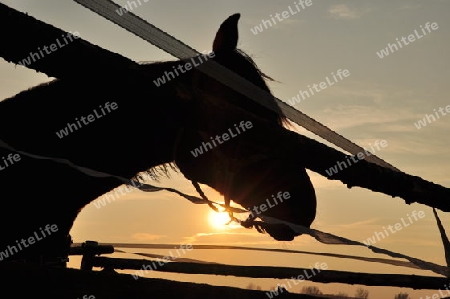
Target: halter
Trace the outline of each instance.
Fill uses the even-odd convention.
[[[235,218],[232,212],[236,210],[231,205],[231,192],[235,179],[235,174],[244,168],[254,163],[253,159],[248,159],[244,162],[238,163],[238,159],[241,155],[243,145],[241,140],[233,150],[231,156],[226,156],[222,149],[214,147],[211,151],[214,156],[213,172],[216,179],[223,182],[224,205],[222,207],[229,213],[230,220],[227,224],[234,221],[246,228],[251,228],[254,226],[258,232],[263,233],[270,224],[254,220],[258,217],[251,213],[245,221]],[[183,98],[187,100],[192,100],[206,96],[206,92],[199,87],[201,80],[199,72],[193,72],[190,86],[186,86],[182,83],[178,82],[177,93]],[[188,129],[189,125],[185,124],[179,128],[176,136],[173,154],[174,159],[176,162],[177,153],[180,147],[181,140],[183,140],[187,130],[192,130],[204,142],[210,142],[209,137],[197,129]],[[208,202],[208,205],[216,212],[220,212],[209,199],[203,191],[198,181],[188,178],[201,198]],[[222,175],[217,175],[218,170],[221,170]],[[206,130],[211,132],[209,125]],[[183,92],[190,90],[187,94]]]
[[[213,170],[216,175],[217,169],[221,169],[225,174],[224,193],[225,211],[227,211],[230,217],[230,222],[233,221],[240,223],[241,221],[233,216],[233,211],[230,205],[231,199],[228,194],[231,192],[233,184],[234,178],[234,174],[242,167],[238,167],[236,158],[240,152],[241,144],[239,144],[237,148],[234,152],[233,159],[231,159],[231,163],[226,158],[225,154],[219,149],[217,149],[213,152],[215,164]],[[216,212],[220,212],[209,199],[203,191],[198,181],[191,179],[189,179],[193,185],[200,197],[207,201],[209,206]],[[180,146],[181,141],[185,135],[186,129],[183,125],[178,131],[177,136],[175,142],[173,154],[175,162],[176,161],[177,153]],[[197,130],[194,131],[204,142],[208,140],[203,137],[201,132]],[[229,162],[221,162],[223,161],[227,161]]]

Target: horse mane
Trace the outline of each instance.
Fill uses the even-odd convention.
[[[255,69],[262,78],[268,81],[277,81],[275,80],[266,74],[262,72],[262,70],[258,67],[254,61],[251,56],[242,50],[237,48],[236,51],[237,52],[247,60]]]
[[[171,163],[166,163],[153,167],[138,174],[133,178],[140,182],[144,182],[145,181],[149,178],[157,182],[160,182],[161,178],[170,178],[170,172],[171,170],[177,173],[181,172],[174,162],[169,162]]]
[[[251,82],[260,87],[264,85],[264,90],[270,93],[271,92],[267,84],[267,81],[276,82],[280,83],[279,82],[266,74],[259,68],[251,56],[242,50],[237,48],[235,51],[242,56],[245,60],[251,64],[258,74],[260,79],[262,79],[261,82]],[[273,111],[278,115],[277,119],[277,123],[282,126],[287,125],[289,124],[287,118],[282,111],[278,107],[277,111]],[[260,105],[257,103],[255,103],[255,105]]]

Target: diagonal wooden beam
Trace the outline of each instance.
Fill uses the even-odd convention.
[[[338,180],[349,188],[358,187],[385,194],[389,196],[402,198],[406,204],[418,203],[439,209],[445,212],[450,212],[450,189],[417,176],[394,170],[369,162],[364,159],[360,160],[353,156],[358,161],[340,169],[335,173],[329,176],[330,167],[336,167],[338,162],[352,161],[351,156],[317,141],[287,129],[277,127],[252,118],[253,126],[257,128],[267,136],[278,136],[275,143],[272,138],[254,140],[244,139],[250,144],[258,142],[259,146],[263,148],[276,148],[281,156],[288,157],[294,165],[299,165],[317,173],[331,180]],[[198,115],[208,115],[209,119],[219,123],[229,121],[229,113],[224,113],[224,108],[220,111],[205,103],[198,109]],[[249,119],[248,114],[240,109],[233,108],[233,116],[237,119]],[[204,120],[197,119],[190,123],[193,129],[202,130]]]
[[[82,76],[97,76],[103,74],[109,74],[137,68],[137,63],[125,57],[92,44],[82,39],[71,35],[70,33],[38,20],[24,13],[18,11],[0,3],[0,35],[2,43],[0,47],[0,57],[3,57],[6,61],[17,64],[22,63],[28,58],[31,63],[26,67],[46,74],[50,77],[54,77],[60,79],[77,77]]]

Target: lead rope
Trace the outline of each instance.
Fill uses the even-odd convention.
[[[326,244],[356,245],[366,247],[376,253],[385,254],[394,258],[403,258],[413,263],[424,270],[430,270],[436,273],[445,276],[449,275],[446,267],[391,251],[372,246],[368,246],[362,243],[321,231],[294,224],[274,218],[262,216],[261,218],[266,224],[261,224],[262,228],[266,225],[281,223],[289,226],[291,229],[300,234],[306,234],[311,236],[321,243]],[[142,191],[148,192],[152,192],[164,190],[176,193],[196,204],[215,204],[223,207],[224,205],[207,200],[207,198],[200,198],[188,195],[172,188],[168,188],[156,187],[148,184],[144,184],[118,176],[84,167],[77,165],[66,159],[51,157],[47,157],[30,153],[16,149],[12,147],[0,139],[0,147],[5,148],[31,158],[41,160],[49,160],[53,162],[62,164],[75,169],[89,176],[96,177],[113,177],[128,185],[132,185]],[[236,212],[244,213],[248,211],[232,207],[229,208]]]
[[[208,206],[212,209],[217,212],[219,212],[217,208],[214,205],[208,198],[203,191],[200,186],[199,183],[193,180],[190,180],[197,192],[203,200],[207,202]],[[173,160],[176,161],[177,153],[179,146],[185,130],[183,126],[181,126],[176,136],[175,143],[173,149]]]
[[[201,187],[197,181],[189,179],[189,180],[192,184],[197,192],[200,196],[208,205],[208,206],[216,212],[220,212],[214,204],[206,195],[201,188]],[[177,153],[179,146],[181,140],[185,131],[184,127],[182,125],[181,127],[177,134],[173,150],[173,155],[174,161],[176,161]]]
[[[214,210],[215,212],[219,212],[219,211],[212,203],[205,194],[201,188],[198,182],[193,180],[190,180],[193,185],[200,196],[203,199],[208,202],[208,206]]]
[[[228,194],[231,189],[233,182],[234,177],[233,172],[236,168],[236,163],[232,162],[231,166],[227,168],[228,167],[223,167],[226,173],[225,181],[224,196],[224,203],[223,207],[228,214],[230,218],[230,220],[227,224],[231,223],[233,221],[240,223],[242,222],[234,216],[233,213],[233,209],[231,209],[231,199]],[[208,198],[201,188],[200,184],[197,181],[189,179],[197,192],[200,196],[203,199],[207,202],[209,207],[210,207],[216,212],[220,212]],[[219,150],[214,152],[218,155],[221,151]],[[220,158],[215,161],[219,161],[226,160]],[[239,144],[238,149],[241,148]]]

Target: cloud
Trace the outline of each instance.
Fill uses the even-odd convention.
[[[338,5],[334,5],[329,8],[328,11],[329,16],[335,19],[342,19],[347,20],[358,19],[365,13],[369,11],[367,10],[358,10],[354,8],[351,8],[344,4],[340,4]]]
[[[254,229],[248,230],[242,227],[242,232],[224,232],[202,233],[198,233],[192,236],[184,237],[183,243],[188,244],[198,244],[221,245],[243,245],[241,246],[254,245],[275,246],[281,248],[286,248],[288,246],[300,245],[301,246],[313,244],[315,241],[312,237],[300,238],[296,238],[295,241],[286,242],[276,241],[268,233],[259,233]]]
[[[273,239],[266,233],[259,233],[255,230],[248,230],[248,232],[230,232],[198,233],[192,236],[185,237],[183,242],[191,244],[219,244],[223,245],[228,244],[239,245],[237,244],[245,245],[264,245],[273,244]],[[243,231],[247,231],[246,229],[242,228]]]
[[[424,95],[419,93],[414,95],[409,89],[387,85],[379,85],[362,81],[353,81],[348,83],[345,87],[339,86],[334,87],[333,92],[334,101],[325,103],[319,108],[322,111],[316,113],[316,120],[326,119],[325,125],[339,132],[345,129],[362,129],[366,132],[369,127],[380,132],[417,133],[417,128],[413,125],[417,121],[424,118],[426,113],[430,114],[435,112],[420,98]],[[444,121],[435,121],[432,125],[441,129],[448,129],[449,124]],[[408,99],[408,105],[405,105],[405,99]]]
[[[237,241],[248,240],[248,238],[256,238],[260,237],[260,234],[256,232],[243,233],[235,232],[214,232],[212,233],[196,233],[195,235],[186,237],[184,242],[191,244],[198,242],[205,242],[210,244],[213,243],[233,243],[233,241]]]
[[[408,11],[408,12],[413,10],[417,10],[422,8],[422,5],[420,4],[411,4],[407,3],[409,4],[403,4],[399,6],[397,10],[404,11]]]
[[[158,235],[146,233],[135,233],[130,237],[134,240],[136,240],[140,242],[152,241],[160,239],[167,236],[163,235]]]

